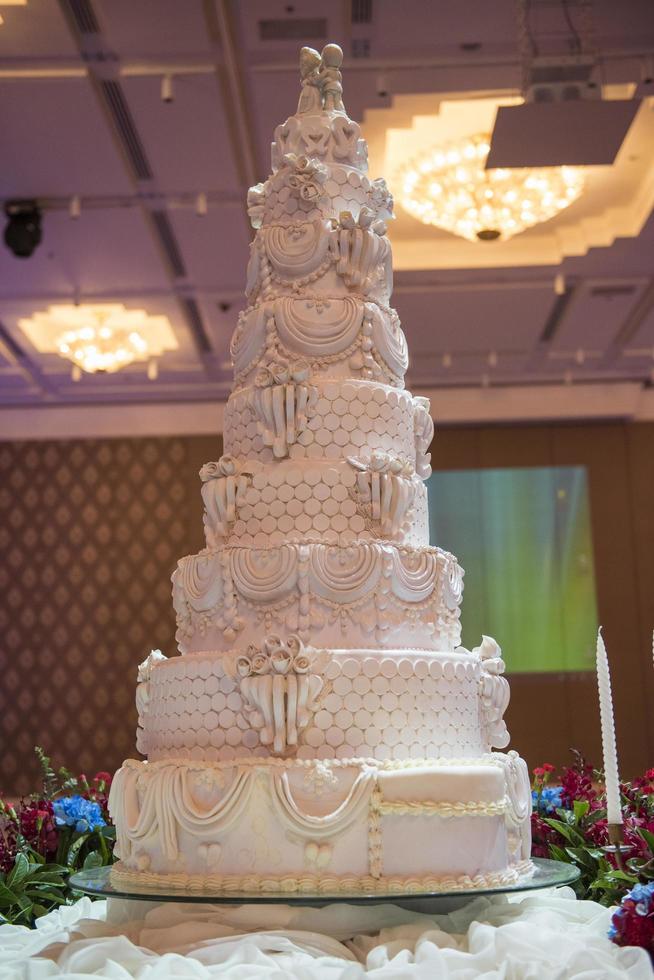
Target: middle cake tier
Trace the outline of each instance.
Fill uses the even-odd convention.
[[[416,651],[318,650],[296,642],[293,656],[293,637],[286,643],[279,637],[269,636],[258,649],[238,649],[221,654],[200,654],[159,660],[152,665],[142,686],[147,688],[147,696],[138,695],[139,715],[138,747],[151,761],[174,758],[214,761],[251,756],[296,756],[300,759],[329,759],[364,757],[379,759],[476,758],[489,750],[495,732],[483,693],[488,683],[496,683],[486,661],[464,649],[440,654]]]
[[[372,647],[440,651],[456,649],[460,642],[460,607],[464,574],[453,555],[434,547],[400,547],[387,542],[357,540],[345,547],[299,541],[267,548],[225,546],[181,558],[173,575],[173,601],[177,617],[177,637],[180,653],[214,653],[257,644],[266,633],[297,633],[303,641],[322,648],[368,649]]]
[[[369,462],[350,459],[298,461],[286,460],[266,464],[251,460],[233,463],[235,472],[225,476],[222,470],[231,467],[229,457],[222,457],[218,464],[206,464],[201,471],[205,534],[209,547],[224,544],[265,548],[291,541],[324,543],[346,547],[357,541],[382,540],[403,546],[423,547],[429,544],[428,504],[425,483],[412,472],[392,472],[386,464],[388,458],[380,459],[380,469],[371,468]]]

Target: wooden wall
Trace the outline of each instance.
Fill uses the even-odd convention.
[[[87,772],[113,768],[134,751],[136,666],[154,646],[171,655],[175,650],[169,577],[179,556],[198,550],[203,544],[198,472],[203,462],[221,456],[220,437],[166,438],[0,443],[0,792],[17,794],[34,788],[36,776],[31,747],[39,743],[60,763]],[[453,428],[438,431],[431,454],[436,469],[579,464],[588,466],[599,612],[611,660],[621,765],[627,775],[654,763],[654,669],[652,663],[652,630],[654,622],[654,424],[610,424]],[[533,766],[542,761],[564,762],[570,746],[578,748],[599,764],[601,757],[595,675],[545,675],[511,676],[512,698],[507,719],[513,744]]]
[[[595,423],[493,427],[448,428],[437,431],[431,452],[434,469],[456,469],[558,465],[585,465],[588,473],[598,610],[611,665],[619,754],[621,769],[627,776],[654,764],[654,667],[652,657],[652,631],[654,627],[654,423]],[[601,765],[601,746],[596,679],[593,673],[511,675],[511,702],[506,716],[513,743],[532,767],[546,760],[556,764],[568,761],[570,747],[579,749],[597,765]]]

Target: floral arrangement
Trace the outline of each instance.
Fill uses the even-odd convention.
[[[654,958],[654,881],[647,884],[637,884],[624,896],[618,909],[613,915],[609,936],[618,946],[640,946],[646,949]]]
[[[107,799],[112,777],[108,772],[99,772],[89,781],[85,775],[74,776],[65,768],[53,771],[48,756],[37,746],[36,753],[42,770],[42,786],[38,792],[13,804],[0,798],[0,921],[31,926],[36,919],[59,905],[66,904],[81,897],[68,887],[68,876],[77,870],[112,864],[115,833],[108,814]]]
[[[546,763],[533,770],[532,854],[537,857],[547,857],[577,865],[581,878],[573,885],[579,898],[589,898],[606,906],[621,905],[613,917],[610,939],[621,945],[639,945],[654,953],[654,767],[629,783],[621,783],[624,843],[628,849],[622,859],[606,848],[610,845],[602,773],[595,770],[580,754],[575,752],[573,764],[557,774],[554,766]]]

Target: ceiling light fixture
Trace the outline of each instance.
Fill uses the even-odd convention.
[[[38,349],[54,351],[74,364],[74,374],[78,376],[80,370],[89,373],[103,372],[112,373],[134,362],[150,361],[167,350],[176,349],[178,345],[166,316],[150,316],[142,309],[127,310],[122,304],[51,305],[47,311],[35,313],[31,318],[19,320],[19,325]]]
[[[173,76],[170,74],[163,74],[161,82],[161,98],[164,103],[172,103],[174,99],[173,82]]]
[[[405,210],[425,224],[431,224],[471,241],[506,241],[530,227],[550,219],[574,202],[582,192],[585,178],[581,169],[566,166],[535,169],[484,169],[490,146],[490,136],[478,133],[459,142],[432,148],[411,161],[399,171],[397,182],[399,200]]]

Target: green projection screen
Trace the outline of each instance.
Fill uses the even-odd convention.
[[[430,512],[430,542],[454,553],[465,570],[462,612],[462,644],[469,649],[480,643],[482,633],[493,636],[501,645],[509,673],[580,671],[593,669],[597,623],[593,558],[587,481],[585,467],[537,467],[434,472],[427,482]]]

